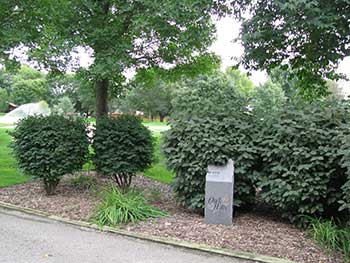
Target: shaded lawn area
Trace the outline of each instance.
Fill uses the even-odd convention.
[[[161,151],[161,143],[162,137],[161,133],[157,132],[152,132],[153,138],[154,136],[155,146],[154,161],[151,167],[147,169],[144,173],[144,175],[151,178],[161,182],[169,184],[173,181],[175,177],[175,173],[166,169],[165,158],[162,154]]]
[[[7,134],[6,129],[0,129],[0,187],[2,187],[26,182],[29,181],[29,178],[20,173],[15,160],[11,154],[11,149],[7,146],[10,144],[11,138],[9,134]]]

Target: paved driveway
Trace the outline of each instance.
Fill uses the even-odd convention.
[[[45,262],[50,263],[54,262],[65,263],[109,263],[107,262],[122,263],[184,263],[188,262],[195,263],[246,263],[249,261],[238,260],[226,257],[222,257],[173,247],[112,234],[104,233],[84,228],[80,228],[73,226],[50,220],[0,208],[0,263],[38,263]]]

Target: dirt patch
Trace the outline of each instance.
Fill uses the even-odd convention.
[[[170,187],[167,185],[142,176],[136,176],[132,182],[135,187],[145,190],[145,194],[152,204],[170,213],[169,217],[142,222],[132,225],[123,226],[123,228],[137,232],[205,244],[212,246],[225,248],[290,259],[299,262],[322,263],[337,263],[343,262],[341,255],[335,254],[330,255],[318,246],[302,231],[290,224],[282,221],[273,216],[269,216],[260,212],[237,213],[232,226],[210,225],[205,224],[202,216],[187,211],[177,204]],[[0,201],[48,212],[66,218],[77,220],[89,220],[99,200],[99,192],[110,183],[98,177],[96,189],[92,190],[83,190],[73,186],[69,177],[65,177],[57,188],[57,195],[47,197],[42,187],[41,182],[35,181],[24,184],[0,188]]]

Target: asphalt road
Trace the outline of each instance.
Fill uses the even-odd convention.
[[[54,262],[61,263],[107,263],[111,262],[116,263],[184,263],[188,262],[195,263],[247,263],[247,261],[207,254],[146,241],[130,238],[114,234],[104,233],[85,228],[81,228],[42,218],[0,208],[0,263],[39,263],[44,262],[50,263]]]

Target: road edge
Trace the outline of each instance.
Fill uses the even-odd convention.
[[[173,239],[154,236],[116,228],[108,227],[100,227],[92,223],[87,222],[83,221],[72,220],[53,215],[39,210],[28,208],[18,206],[0,201],[0,208],[17,211],[28,214],[46,218],[63,223],[76,226],[81,227],[92,229],[102,232],[107,232],[129,237],[144,240],[177,247],[181,248],[194,250],[208,253],[218,255],[235,258],[260,262],[265,263],[298,263],[293,261],[285,259],[262,255],[258,255],[253,253],[236,251],[227,249],[221,248],[210,247],[210,246],[183,241]]]

